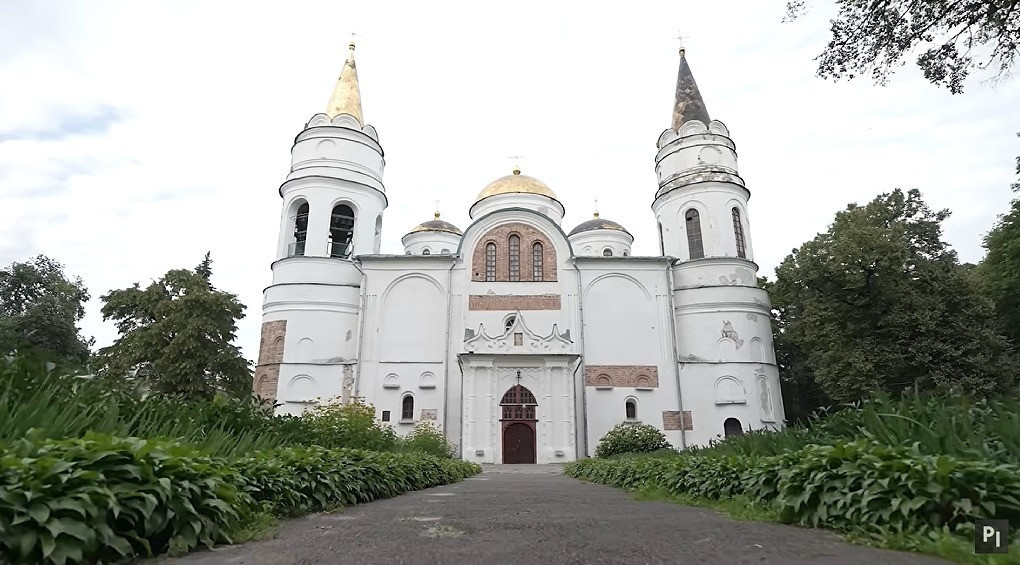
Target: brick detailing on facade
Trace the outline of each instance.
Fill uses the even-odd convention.
[[[678,430],[693,431],[692,419],[690,411],[683,411],[681,416],[681,411],[662,411],[663,429],[667,431],[674,430]]]
[[[523,282],[535,281],[533,257],[534,243],[542,244],[542,281],[557,281],[557,261],[556,252],[547,235],[533,226],[518,221],[501,225],[492,229],[481,238],[473,251],[471,265],[472,281],[484,282],[486,271],[486,246],[490,243],[495,244],[496,251],[495,260],[495,281],[509,281],[509,235],[518,235],[520,239],[519,279]]]
[[[286,327],[286,320],[263,322],[260,343],[259,357],[253,381],[253,391],[255,395],[267,400],[275,400],[278,384],[280,368],[283,358]]]
[[[586,386],[615,387],[629,387],[652,388],[658,387],[657,366],[608,366],[586,365],[585,370],[585,382]]]
[[[561,310],[561,296],[553,294],[544,295],[470,295],[468,309],[473,310],[483,310],[512,311],[519,310],[523,311],[532,310]]]

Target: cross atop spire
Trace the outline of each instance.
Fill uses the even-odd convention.
[[[360,92],[354,56],[355,45],[353,35],[349,47],[349,54],[341,72],[325,112],[331,119],[342,114],[346,114],[355,118],[359,124],[364,125],[361,103]]]
[[[596,197],[594,200],[594,217],[595,219],[599,218],[598,203],[598,201]]]
[[[710,120],[706,107],[686,59],[685,51],[682,46],[679,53],[680,60],[671,127],[676,130],[684,123],[691,120],[699,120],[707,125]]]
[[[524,156],[518,155],[510,156],[508,158],[513,160],[514,165],[513,170],[513,175],[518,175],[521,173],[520,168],[520,159],[524,159]]]

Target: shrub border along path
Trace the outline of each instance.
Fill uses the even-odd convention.
[[[632,490],[665,492],[672,495],[718,501],[739,497],[777,509],[781,522],[836,530],[853,534],[857,540],[898,540],[885,543],[903,549],[929,549],[925,543],[916,540],[936,540],[948,536],[972,546],[975,520],[989,518],[1008,519],[1013,529],[1020,527],[1020,466],[920,454],[916,449],[884,446],[861,440],[827,446],[810,446],[794,452],[772,457],[679,455],[673,456],[633,456],[610,459],[588,459],[567,465],[565,473],[576,478]]]
[[[15,563],[42,563],[109,562],[137,556],[152,556],[169,551],[180,554],[199,546],[227,543],[266,515],[289,516],[387,497],[406,492],[455,482],[481,471],[479,466],[466,462],[423,455],[309,447],[276,449],[234,461],[208,456],[177,442],[91,434],[82,439],[20,441],[0,448],[0,556]]]

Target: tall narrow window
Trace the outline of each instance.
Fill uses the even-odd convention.
[[[734,207],[732,210],[732,217],[734,233],[736,242],[737,256],[741,258],[746,258],[746,254],[744,234],[740,214],[738,208]]]
[[[349,206],[345,204],[339,204],[333,208],[330,220],[330,228],[328,246],[330,257],[339,258],[349,258],[351,254],[355,222],[355,217],[353,209]]]
[[[485,262],[485,281],[495,281],[496,277],[496,245],[491,242],[486,245]]]
[[[511,235],[508,240],[509,246],[509,253],[508,257],[509,265],[509,281],[515,282],[520,281],[520,238],[516,235]]]
[[[543,245],[539,242],[535,242],[533,245],[533,256],[532,260],[533,270],[533,281],[543,281]]]
[[[414,397],[410,394],[408,394],[403,397],[402,401],[401,410],[401,420],[413,420],[414,410]]]
[[[625,405],[625,412],[627,420],[632,420],[637,419],[637,402],[633,399],[627,399]]]
[[[686,227],[690,259],[704,258],[704,251],[699,213],[696,209],[690,209],[685,213]]]
[[[660,243],[660,255],[665,256],[664,243],[663,230],[661,222],[658,222],[658,232]]]
[[[309,210],[309,205],[306,201],[298,207],[296,214],[293,219],[294,229],[294,243],[290,244],[288,251],[288,256],[303,256],[305,251],[307,233]]]

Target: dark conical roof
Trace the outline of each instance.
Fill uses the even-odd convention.
[[[691,120],[699,120],[707,125],[710,120],[706,107],[686,59],[685,51],[681,49],[680,54],[680,61],[672,120],[672,128],[677,129],[684,123]]]

